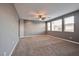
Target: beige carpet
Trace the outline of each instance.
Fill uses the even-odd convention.
[[[74,56],[78,56],[79,54],[79,45],[78,44],[74,44],[66,41],[64,41],[58,38],[52,37],[54,36],[44,35],[37,35],[39,36],[26,37],[20,40],[13,53],[12,56],[71,56],[69,55]]]

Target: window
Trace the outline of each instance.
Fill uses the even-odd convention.
[[[50,31],[50,22],[48,22],[47,25],[47,30]]]
[[[62,19],[59,19],[55,21],[52,21],[52,31],[62,31]]]
[[[74,16],[70,16],[72,17],[68,17],[64,18],[64,31],[67,32],[74,32]]]
[[[55,29],[54,25],[54,21],[52,21],[52,31],[56,30]]]

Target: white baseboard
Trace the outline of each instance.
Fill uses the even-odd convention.
[[[56,37],[51,35],[47,35],[50,36],[61,39],[62,40],[69,42],[76,44],[79,44],[79,42],[74,41],[66,39],[60,38],[61,37]]]
[[[34,36],[42,36],[39,33],[38,35],[29,35],[29,36],[25,36],[20,38],[24,38],[24,37],[34,37]],[[42,34],[43,35],[43,34]],[[44,36],[45,36],[45,35]]]
[[[14,45],[12,50],[10,54],[8,55],[11,56],[15,48],[19,41],[20,40],[18,40],[15,45]]]

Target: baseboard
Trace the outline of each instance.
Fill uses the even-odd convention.
[[[65,39],[58,37],[53,36],[53,37],[58,38],[65,41],[70,42],[75,44],[79,44],[79,42],[74,41],[66,39]],[[47,36],[51,36],[53,35],[49,35]]]
[[[29,37],[39,36],[44,35],[45,37],[45,34],[39,34],[37,35],[31,35],[22,37],[20,38]]]
[[[19,39],[14,46],[10,54],[8,55],[11,56],[15,48],[19,41]]]

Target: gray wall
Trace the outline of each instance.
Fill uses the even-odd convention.
[[[11,4],[0,4],[0,55],[9,55],[11,52],[13,48],[18,41],[19,40],[18,35],[18,19],[14,6]]]
[[[24,20],[22,19],[20,19],[20,38],[23,38],[24,36]]]
[[[50,31],[47,32],[47,34],[58,37],[63,38],[74,41],[79,42],[79,11],[71,13],[74,15],[75,19],[74,18],[75,21],[74,28],[75,26],[74,31],[75,32],[63,32],[65,31],[62,32]],[[67,16],[67,15],[66,14],[66,16]]]
[[[45,32],[45,22],[33,21],[24,21],[24,35],[26,36],[39,34],[44,34]]]

